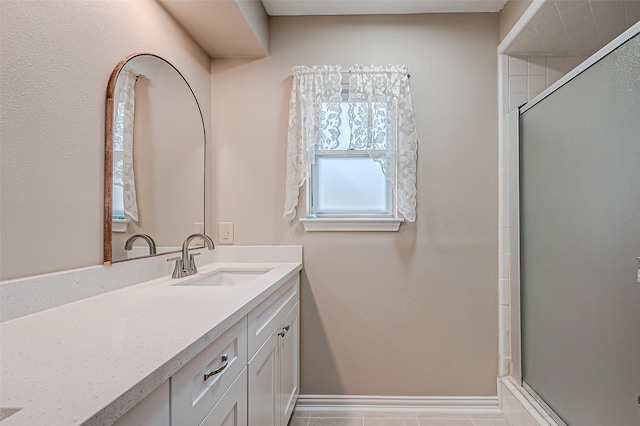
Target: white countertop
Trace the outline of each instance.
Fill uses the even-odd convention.
[[[213,263],[199,267],[198,275],[177,280],[165,277],[135,285],[23,317],[0,324],[0,360],[2,371],[0,379],[0,408],[22,408],[1,422],[2,426],[21,425],[109,425],[151,392],[210,343],[302,269],[301,263]],[[171,286],[178,282],[192,279],[220,268],[262,268],[271,270],[251,283],[239,287]]]

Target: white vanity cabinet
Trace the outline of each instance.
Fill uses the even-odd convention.
[[[198,426],[208,414],[217,404],[246,367],[247,361],[247,320],[243,318],[225,332],[178,371],[171,378],[171,411],[172,425]]]
[[[247,397],[247,374],[245,368],[228,390],[210,412],[199,426],[248,426]]]
[[[123,415],[113,426],[170,426],[170,390],[169,379],[163,383],[155,390],[130,410]]]
[[[293,410],[299,391],[299,282],[297,276],[251,312],[248,316],[249,340],[248,389],[249,425],[272,426],[286,426]],[[251,348],[258,348],[253,354]]]
[[[299,320],[300,314],[298,302],[285,318],[282,323],[286,332],[284,336],[281,336],[279,345],[280,353],[280,409],[281,425],[286,426],[291,416],[299,394],[299,356],[300,352],[299,337]]]
[[[292,414],[299,392],[299,275],[297,274],[190,360],[157,389],[123,416],[115,425],[119,426],[286,426]]]

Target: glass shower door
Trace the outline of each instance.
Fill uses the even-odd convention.
[[[553,93],[521,114],[520,121],[520,195],[522,376],[524,384],[536,393],[567,425],[588,426],[640,426],[640,288],[637,259],[640,255],[640,36],[636,35]]]

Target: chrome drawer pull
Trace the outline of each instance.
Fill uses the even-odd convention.
[[[207,370],[204,374],[204,381],[205,381],[209,378],[223,371],[228,365],[228,354],[225,353],[221,358],[223,365],[217,369],[212,371],[211,370]]]

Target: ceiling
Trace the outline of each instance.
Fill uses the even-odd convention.
[[[546,2],[537,12],[527,26],[509,45],[505,53],[513,55],[542,55],[546,56],[559,55],[589,55],[595,52],[631,26],[640,20],[640,0],[557,0]]]
[[[273,16],[327,15],[357,15],[390,14],[442,13],[469,12],[499,12],[508,0],[261,0],[268,15]]]

